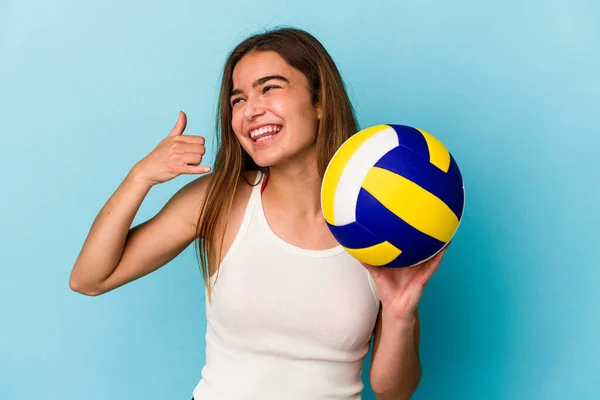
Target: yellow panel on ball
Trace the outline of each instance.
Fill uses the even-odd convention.
[[[456,216],[444,202],[434,195],[413,182],[384,168],[372,167],[363,183],[362,187],[374,197],[390,211],[416,229],[443,242],[449,241],[458,227],[459,222]]]
[[[426,141],[428,147],[430,158],[431,163],[436,166],[444,172],[448,172],[450,164],[450,155],[446,147],[436,138],[432,135],[421,129],[416,128],[424,137]]]
[[[375,266],[379,266],[387,264],[394,260],[401,254],[401,250],[386,241],[366,248],[355,249],[345,248],[346,251],[359,260],[367,264]]]

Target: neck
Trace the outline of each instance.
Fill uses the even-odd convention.
[[[321,209],[320,199],[322,178],[319,175],[316,160],[315,161],[285,165],[271,166],[269,173],[269,179],[263,195],[265,194],[277,201],[283,209],[290,213],[297,214],[302,214],[306,216],[320,216],[322,212]]]

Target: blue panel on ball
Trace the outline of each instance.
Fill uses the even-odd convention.
[[[389,242],[401,250],[402,254],[387,266],[401,267],[415,264],[429,257],[443,247],[445,243],[440,241],[421,232],[414,228],[387,209],[381,203],[365,190],[361,189],[357,202],[356,217],[356,221],[382,239]]]
[[[412,150],[412,151],[428,160],[429,160],[429,151],[427,143],[422,133],[416,129],[412,127],[401,125],[395,125],[389,124],[396,132],[398,136],[399,140],[399,145],[408,149]]]
[[[450,155],[451,159],[450,160],[450,164],[449,169],[447,174],[449,179],[453,181],[458,183],[462,188],[463,184],[463,180],[462,175],[454,158]]]
[[[347,248],[356,249],[369,247],[383,242],[383,240],[364,227],[356,222],[352,222],[352,223],[340,226],[332,225],[328,223],[328,226],[334,236],[341,245]]]
[[[405,252],[403,252],[395,259],[389,263],[380,267],[399,268],[403,267],[412,266],[425,260],[421,258],[417,259],[410,254]],[[441,250],[442,246],[437,250]],[[432,254],[438,253],[437,252]]]
[[[428,160],[403,147],[396,147],[381,158],[374,166],[391,171],[415,183],[440,199],[454,212],[459,220],[462,215],[464,200],[464,193],[462,187],[457,184],[454,180],[450,180],[446,173],[432,165]]]

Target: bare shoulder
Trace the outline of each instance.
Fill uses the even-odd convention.
[[[176,192],[167,203],[164,208],[165,209],[176,215],[176,218],[187,221],[192,227],[196,227],[200,213],[201,206],[206,197],[208,187],[213,178],[212,174],[208,174],[197,178],[189,182]]]
[[[173,208],[181,217],[185,217],[192,224],[196,226],[198,222],[202,205],[207,200],[208,188],[213,178],[213,174],[209,174],[200,177],[190,182],[184,186],[173,196],[169,202],[173,203]],[[246,171],[240,178],[234,195],[231,213],[235,214],[240,211],[244,211],[255,181],[258,171]],[[222,188],[218,190],[227,190],[227,188]]]

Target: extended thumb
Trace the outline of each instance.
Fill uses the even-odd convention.
[[[180,135],[184,132],[187,122],[186,114],[182,111],[180,111],[179,114],[177,122],[168,136],[176,136]]]

